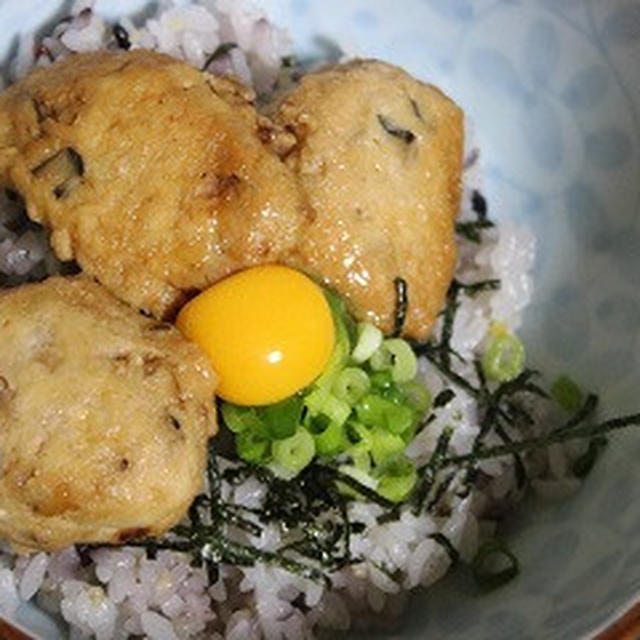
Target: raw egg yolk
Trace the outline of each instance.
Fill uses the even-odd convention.
[[[225,400],[240,405],[262,405],[274,403],[290,396],[312,382],[326,366],[335,343],[335,328],[330,308],[320,287],[300,272],[283,266],[267,265],[247,269],[224,279],[203,292],[183,307],[176,321],[178,328],[208,354],[219,377],[218,395]]]

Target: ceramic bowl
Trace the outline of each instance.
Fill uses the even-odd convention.
[[[310,52],[319,34],[330,37],[349,53],[386,59],[443,88],[461,104],[473,120],[482,151],[492,216],[524,222],[534,230],[538,243],[535,298],[527,314],[523,335],[534,365],[554,375],[563,371],[601,394],[603,416],[640,409],[640,86],[640,1],[630,0],[397,0],[263,0],[274,20],[290,28],[297,51]],[[479,596],[464,573],[456,573],[428,593],[416,595],[395,638],[497,639],[577,638],[594,634],[634,601],[640,592],[640,466],[640,432],[615,435],[608,450],[577,495],[556,504],[527,503],[504,531],[523,566],[519,578],[496,592]],[[58,10],[57,2],[38,3],[7,0],[0,2],[0,59],[7,55],[16,35],[43,22]],[[56,633],[42,614],[26,608],[19,621],[48,639]],[[140,2],[97,0],[97,10],[115,16],[141,6]]]

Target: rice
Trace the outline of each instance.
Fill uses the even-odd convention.
[[[71,637],[120,638],[141,634],[153,640],[208,637],[231,640],[269,638],[300,638],[394,623],[406,604],[407,591],[439,581],[451,567],[453,557],[438,540],[443,535],[465,563],[472,560],[480,542],[493,533],[494,523],[486,518],[519,496],[512,457],[482,462],[483,484],[466,493],[457,491],[456,478],[443,496],[444,510],[416,515],[404,507],[396,520],[379,524],[380,506],[366,502],[351,502],[348,519],[365,524],[364,530],[351,536],[351,553],[362,560],[331,575],[332,588],[264,563],[249,567],[221,565],[217,581],[209,585],[203,569],[192,567],[182,555],[162,550],[151,560],[141,548],[93,549],[88,566],[74,547],[52,554],[18,557],[6,552],[0,555],[0,613],[12,617],[22,601],[32,601],[48,612],[59,612],[71,628]],[[284,57],[291,54],[289,37],[248,2],[233,0],[203,0],[188,6],[166,6],[140,25],[123,17],[116,39],[113,28],[92,10],[91,0],[76,0],[70,14],[35,49],[33,35],[23,36],[10,75],[17,80],[35,66],[44,66],[71,53],[125,45],[154,48],[216,73],[233,73],[263,93],[273,89]],[[482,246],[461,239],[457,279],[466,282],[500,278],[501,288],[461,298],[453,330],[452,347],[467,360],[485,346],[492,326],[499,323],[513,332],[519,328],[523,312],[531,298],[535,241],[530,231],[507,222],[486,233]],[[20,203],[11,193],[0,193],[0,286],[12,286],[55,273],[73,271],[73,265],[61,265],[52,254],[45,231],[27,220]],[[459,454],[469,451],[479,431],[476,402],[464,393],[459,393],[435,414],[435,420],[410,443],[405,453],[416,463],[428,461],[445,426],[455,425],[451,448]],[[537,454],[532,469],[534,487],[548,497],[560,497],[576,489],[580,482],[568,474],[569,462],[584,450],[577,444],[572,448],[556,446]],[[473,199],[482,191],[480,157],[468,128],[461,220],[473,219]],[[222,489],[226,501],[252,509],[261,508],[267,491],[259,478],[251,476],[235,487],[224,481]],[[238,531],[238,540],[267,551],[277,551],[286,540],[286,531],[271,523],[257,537]],[[424,358],[420,363],[420,372],[434,396],[451,384]],[[531,409],[539,419],[531,429],[537,435],[553,415],[550,405],[536,403]],[[472,380],[476,374],[470,363],[462,372]],[[218,49],[228,42],[238,43],[238,47]],[[233,464],[220,457],[221,468]]]

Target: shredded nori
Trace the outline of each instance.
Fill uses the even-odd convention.
[[[118,23],[113,26],[112,31],[118,47],[124,50],[129,50],[131,47],[130,37],[128,31],[120,24]]]
[[[451,356],[456,356],[459,360],[463,360],[450,345],[453,332],[455,318],[459,305],[459,295],[462,291],[469,296],[473,296],[483,291],[499,289],[500,284],[499,280],[492,279],[470,283],[464,283],[454,278],[447,292],[444,310],[441,315],[443,320],[439,340],[432,340],[425,342],[413,342],[412,346],[417,355],[425,355],[441,369],[454,373],[451,367]]]
[[[450,559],[452,566],[454,566],[458,564],[460,558],[459,553],[453,545],[447,536],[439,532],[428,535],[428,537],[432,539],[436,542],[442,546],[447,553]]]
[[[402,333],[404,328],[409,302],[407,281],[400,277],[394,278],[394,283],[396,298],[394,324],[393,336],[398,338]]]
[[[487,202],[485,198],[478,190],[474,190],[472,194],[472,209],[476,214],[479,220],[487,220],[488,211],[488,207]]]
[[[314,463],[305,469],[293,480],[288,481],[275,477],[267,470],[242,464],[225,472],[224,479],[236,483],[255,473],[268,488],[262,509],[250,509],[226,502],[221,497],[221,475],[218,469],[213,445],[210,444],[207,472],[209,492],[199,495],[193,502],[188,513],[188,523],[178,525],[162,540],[128,540],[127,546],[142,546],[152,555],[162,548],[191,554],[194,566],[204,566],[212,583],[216,581],[220,563],[248,566],[261,562],[277,566],[302,576],[330,584],[327,573],[362,560],[351,553],[351,534],[362,532],[365,526],[361,523],[350,521],[347,512],[348,499],[339,489],[338,482],[347,485],[356,492],[388,509],[394,505],[331,466]],[[258,537],[264,528],[255,521],[265,524],[275,522],[294,537],[276,552],[268,553],[238,542],[230,537],[229,528],[236,528]]]
[[[570,429],[557,429],[547,434],[489,447],[483,445],[473,452],[465,454],[453,455],[444,458],[441,463],[441,468],[453,467],[463,464],[472,463],[518,453],[530,452],[537,449],[546,448],[552,444],[603,436],[609,433],[634,426],[640,426],[640,413],[616,417],[596,424],[586,424]]]
[[[472,221],[470,222],[460,222],[456,223],[456,233],[461,236],[472,242],[477,243],[481,243],[481,233],[482,231],[493,227],[495,225],[490,221]]]
[[[417,353],[424,356],[456,387],[472,396],[478,403],[479,431],[470,453],[456,456],[447,454],[450,433],[445,430],[441,436],[433,456],[419,471],[420,479],[411,499],[415,513],[436,508],[443,494],[442,483],[451,484],[458,473],[464,473],[462,483],[468,490],[477,477],[477,464],[484,459],[507,455],[513,455],[518,489],[524,488],[527,482],[526,464],[523,456],[533,450],[547,446],[553,442],[561,442],[582,437],[590,438],[589,448],[574,464],[573,473],[578,477],[589,472],[605,445],[604,433],[611,429],[636,424],[636,416],[628,416],[595,426],[586,424],[597,408],[597,396],[590,394],[579,409],[567,422],[545,436],[520,440],[513,436],[522,425],[531,426],[535,422],[522,401],[528,394],[548,399],[548,393],[535,382],[538,372],[527,368],[515,379],[490,388],[479,361],[474,362],[477,381],[473,382],[455,371],[453,358],[462,359],[450,345],[460,294],[472,296],[484,291],[497,289],[500,283],[496,279],[470,283],[462,283],[455,280],[449,289],[439,335],[427,342],[421,343],[414,342],[412,346]],[[451,389],[446,389],[434,400],[433,411],[437,411],[452,400]],[[487,448],[485,442],[488,434],[494,434],[502,440],[502,444]],[[477,199],[480,215],[487,214],[481,200]],[[444,479],[438,480],[438,473],[447,473]],[[435,419],[432,413],[426,424]]]
[[[586,452],[574,461],[572,468],[573,475],[581,479],[587,476],[606,447],[608,443],[608,439],[603,436],[595,436],[589,442],[588,447]]]
[[[425,511],[429,513],[433,512],[438,506],[441,500],[446,494],[457,475],[457,471],[451,471],[436,485],[431,498],[426,504]]]
[[[476,217],[475,221],[459,222],[456,225],[456,233],[469,241],[477,244],[482,242],[482,232],[495,226],[493,222],[488,217],[488,207],[485,197],[477,190],[472,191],[471,201],[472,209]]]
[[[599,399],[597,395],[591,393],[588,394],[583,403],[569,420],[559,428],[565,430],[570,430],[581,424],[595,413],[599,403]]]
[[[446,456],[453,433],[452,427],[445,427],[439,437],[434,450],[427,464],[418,469],[419,479],[411,497],[414,514],[418,514],[422,512],[429,495],[435,483],[437,474],[442,467],[442,462]]]
[[[190,554],[193,566],[204,566],[211,584],[217,581],[220,563],[250,566],[256,563],[265,563],[331,585],[327,574],[364,559],[354,555],[351,548],[352,536],[366,529],[363,523],[350,520],[348,506],[351,500],[363,499],[376,503],[383,510],[377,521],[382,523],[398,519],[406,505],[416,514],[427,512],[439,514],[451,508],[444,499],[454,483],[459,496],[467,495],[482,474],[478,466],[482,461],[509,455],[513,456],[519,488],[526,485],[526,454],[554,443],[578,439],[589,439],[588,449],[573,465],[574,475],[582,478],[592,467],[606,443],[605,433],[640,424],[640,414],[619,417],[597,424],[590,424],[598,403],[597,395],[589,394],[579,409],[562,425],[544,435],[519,439],[513,436],[522,425],[533,425],[533,420],[521,401],[528,395],[548,397],[546,391],[535,382],[539,372],[527,368],[513,380],[495,385],[488,384],[479,361],[474,361],[475,379],[468,379],[456,372],[453,361],[464,362],[450,345],[460,295],[472,296],[500,286],[495,279],[466,284],[454,279],[448,293],[439,336],[427,342],[412,344],[418,354],[424,355],[454,386],[436,395],[427,424],[460,392],[468,393],[477,401],[480,429],[470,452],[460,454],[450,449],[454,427],[444,427],[429,460],[417,469],[418,482],[404,503],[395,505],[342,471],[333,463],[314,461],[292,480],[279,479],[266,469],[237,461],[223,472],[219,470],[213,442],[209,446],[207,473],[207,491],[196,498],[189,510],[187,522],[176,527],[163,539],[128,540],[125,545],[144,547],[151,557],[163,548]],[[231,503],[222,498],[221,481],[237,485],[253,475],[264,484],[266,493],[261,508],[252,509]],[[495,557],[504,551],[495,546],[479,551],[474,572],[490,587],[498,586],[518,575],[517,559],[508,550],[504,552],[508,566],[493,573],[486,568],[486,556],[490,551]],[[271,552],[259,550],[249,543],[239,543],[233,532],[240,531],[259,537],[267,524],[278,524],[287,539],[280,548]],[[406,282],[397,277],[396,331],[402,331],[407,301]],[[453,565],[458,561],[458,552],[446,535],[435,533],[430,536],[448,552]],[[84,562],[90,562],[89,546],[78,547]],[[502,442],[489,446],[485,443],[489,434],[497,435]]]
[[[349,488],[353,493],[382,507],[383,513],[377,520],[381,523],[399,518],[403,505],[393,504],[331,464],[314,462],[292,480],[279,479],[266,469],[241,463],[221,473],[217,465],[215,450],[211,441],[207,469],[208,491],[198,496],[189,510],[188,521],[174,528],[164,539],[128,540],[126,546],[143,546],[151,557],[159,550],[168,549],[189,554],[194,566],[203,566],[211,582],[216,582],[220,563],[248,566],[258,563],[266,563],[330,586],[329,573],[364,559],[352,554],[351,535],[364,531],[364,524],[349,520],[348,505],[354,497],[341,490],[341,485]],[[592,444],[575,471],[577,475],[588,472],[603,445],[603,434],[640,423],[640,414],[619,417],[595,425],[588,422],[596,402],[590,395],[582,407],[563,425],[545,435],[519,440],[504,436],[502,444],[487,447],[479,436],[470,453],[458,454],[449,450],[454,428],[444,428],[429,461],[418,469],[419,481],[405,504],[410,504],[417,515],[424,511],[438,513],[442,499],[458,477],[468,491],[477,478],[477,465],[483,460],[510,455],[516,456],[516,460],[530,451],[573,439],[590,438]],[[536,393],[541,391],[531,380],[537,373],[527,369],[519,378],[489,391],[485,381],[475,388],[480,403],[488,403],[494,423],[502,427],[509,426],[508,419],[518,419],[507,403],[523,392]],[[222,498],[221,480],[237,484],[254,474],[267,488],[262,508],[252,509],[229,503]],[[289,538],[281,548],[272,552],[261,551],[250,544],[239,543],[229,531],[235,529],[257,537],[268,523],[277,523]],[[459,555],[446,536],[436,532],[431,537],[445,548],[454,565]],[[501,584],[518,574],[512,566],[489,581]],[[84,561],[89,563],[91,545],[78,548]],[[491,430],[491,425],[483,420],[484,436]]]
[[[456,395],[454,389],[446,388],[439,392],[435,398],[433,402],[433,408],[435,409],[444,407],[448,404],[454,399]]]
[[[218,46],[210,56],[206,59],[202,69],[204,71],[214,62],[219,59],[224,57],[230,53],[230,51],[239,46],[236,42],[223,42]]]

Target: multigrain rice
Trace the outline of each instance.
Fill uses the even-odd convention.
[[[71,638],[95,637],[103,640],[143,635],[153,640],[169,640],[200,637],[244,640],[254,638],[305,638],[319,632],[340,632],[388,623],[402,612],[410,589],[429,586],[444,576],[451,566],[451,557],[432,535],[445,535],[465,563],[471,561],[481,540],[493,534],[493,522],[484,516],[504,507],[518,495],[512,457],[482,462],[484,484],[461,497],[452,484],[446,496],[449,512],[438,515],[401,510],[398,520],[379,524],[380,506],[369,502],[351,502],[349,518],[367,525],[364,532],[352,535],[351,552],[364,560],[331,575],[333,589],[278,568],[261,564],[246,568],[222,565],[216,583],[208,584],[203,570],[191,567],[187,559],[176,553],[162,550],[151,560],[141,548],[97,549],[90,552],[92,563],[87,567],[74,547],[57,553],[19,557],[6,552],[0,556],[0,613],[11,617],[22,601],[32,601],[46,611],[60,613],[70,628]],[[235,0],[206,0],[184,7],[166,5],[141,25],[123,17],[116,30],[92,10],[92,1],[80,0],[74,4],[70,15],[36,46],[32,35],[24,35],[10,71],[14,81],[35,65],[47,65],[74,52],[131,46],[157,49],[215,73],[233,73],[262,93],[272,90],[284,57],[291,53],[287,34],[270,23],[262,12],[246,2]],[[461,298],[451,345],[465,358],[483,350],[493,324],[499,322],[512,332],[519,328],[524,310],[531,298],[535,241],[528,229],[506,222],[486,233],[481,246],[461,239],[457,279],[467,282],[500,278],[501,289]],[[12,286],[62,271],[71,272],[74,266],[61,265],[51,253],[45,231],[27,220],[15,195],[4,193],[0,195],[0,286]],[[479,432],[475,400],[459,392],[409,445],[406,454],[417,463],[428,460],[444,427],[455,426],[451,450],[466,453]],[[575,490],[580,482],[567,476],[568,456],[580,454],[580,447],[555,446],[535,457],[533,486],[551,498]],[[466,152],[461,220],[473,218],[473,201],[482,190],[479,151],[470,140]],[[266,487],[253,475],[236,486],[223,483],[224,499],[254,509],[261,507]],[[285,534],[274,524],[268,524],[258,537],[239,532],[238,540],[264,550],[278,550]],[[421,360],[419,369],[434,397],[449,384],[427,360]],[[554,410],[545,403],[534,407],[542,425]],[[226,468],[232,463],[220,457],[219,464]],[[471,364],[464,374],[474,378]]]

